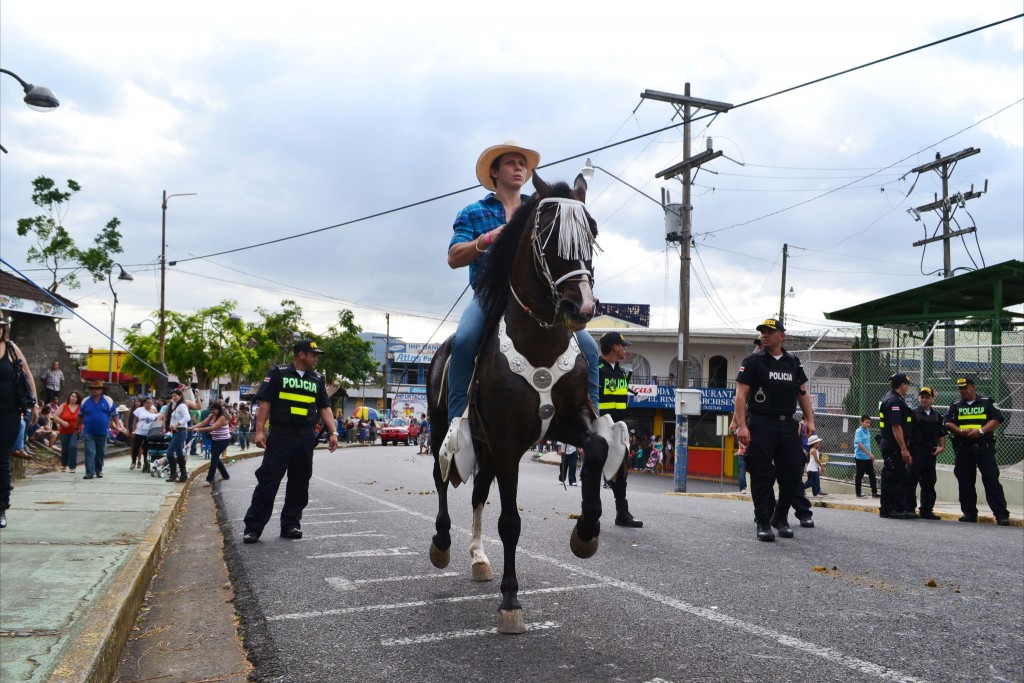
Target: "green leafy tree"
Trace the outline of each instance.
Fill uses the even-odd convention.
[[[233,313],[237,305],[235,301],[224,301],[219,304],[188,314],[171,311],[166,312],[167,335],[165,345],[165,359],[169,371],[183,382],[188,382],[194,375],[201,388],[208,388],[213,378],[227,375],[236,384],[256,367],[257,355],[249,341],[250,335],[245,323]],[[126,347],[155,367],[158,354],[158,333],[143,335],[134,330],[126,334]],[[150,382],[155,379],[155,373],[132,357],[124,363],[124,370]]]
[[[288,362],[291,357],[293,342],[300,338],[315,338],[303,318],[302,308],[293,300],[286,299],[281,301],[282,310],[276,311],[258,308],[257,312],[261,320],[248,326],[247,331],[249,335],[248,345],[255,353],[255,370],[262,372],[275,365]]]
[[[84,269],[96,282],[106,278],[114,263],[112,256],[122,252],[119,218],[112,218],[94,239],[94,246],[84,249],[78,246],[64,225],[72,197],[82,189],[75,180],[67,180],[67,191],[61,190],[53,180],[44,176],[40,176],[33,181],[32,201],[46,213],[34,217],[17,219],[17,235],[24,236],[31,235],[36,240],[26,253],[29,262],[42,264],[53,275],[49,291],[54,294],[62,284],[72,289],[80,287],[77,273]]]
[[[379,366],[373,355],[373,346],[371,342],[360,339],[359,335],[362,330],[355,322],[352,311],[345,309],[339,312],[338,321],[329,328],[327,332],[318,343],[325,350],[318,367],[329,379],[342,382],[346,387],[352,387],[362,382],[364,378],[373,376]]]

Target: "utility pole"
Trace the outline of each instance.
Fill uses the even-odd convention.
[[[778,317],[779,322],[784,325],[784,311],[786,295],[786,281],[788,254],[788,244],[784,243],[782,257],[782,272],[780,298]]]
[[[167,396],[168,370],[165,363],[166,333],[165,308],[165,290],[167,261],[166,256],[166,218],[169,198],[177,196],[194,196],[198,193],[181,193],[168,195],[164,189],[162,203],[161,260],[159,330],[158,373],[156,380],[156,388],[157,396],[161,398]]]
[[[666,206],[666,221],[679,220],[679,232],[668,231],[666,239],[671,242],[679,242],[681,247],[679,306],[679,318],[676,383],[677,396],[676,433],[675,441],[676,457],[674,480],[676,492],[686,492],[688,459],[688,418],[679,412],[681,390],[689,387],[689,320],[690,252],[692,236],[692,218],[691,189],[693,177],[690,171],[722,155],[722,151],[712,152],[712,142],[709,137],[707,150],[691,157],[691,123],[694,112],[703,109],[717,113],[726,112],[733,108],[732,104],[690,97],[690,84],[686,83],[683,95],[650,90],[645,90],[640,97],[671,103],[676,109],[676,114],[682,116],[684,137],[683,161],[656,174],[656,178],[667,179],[681,175],[682,189],[682,204],[676,208],[671,205]],[[677,212],[677,217],[670,215]]]
[[[917,241],[912,244],[916,247],[939,241],[943,241],[943,278],[953,277],[953,270],[951,264],[950,242],[953,238],[975,232],[975,226],[955,231],[951,230],[950,223],[956,208],[963,208],[967,201],[978,198],[988,191],[987,179],[982,191],[976,192],[973,185],[968,193],[958,193],[952,197],[949,196],[949,178],[958,161],[980,153],[980,149],[971,147],[943,158],[938,152],[935,160],[912,169],[911,173],[921,174],[930,171],[935,171],[941,178],[943,195],[941,199],[936,195],[934,201],[909,210],[916,220],[920,220],[920,214],[924,212],[940,210],[943,230],[942,235]]]
[[[383,394],[383,409],[385,417],[385,421],[387,421],[388,409],[387,405],[388,393],[388,386],[390,379],[390,367],[389,363],[390,351],[390,315],[387,311],[385,314],[386,322],[386,333],[385,358],[384,371]]]
[[[943,279],[953,277],[953,270],[951,262],[951,239],[976,232],[975,226],[957,230],[951,230],[951,221],[957,208],[963,208],[967,201],[978,198],[988,191],[988,182],[986,178],[983,190],[977,193],[972,185],[968,193],[958,193],[950,198],[949,191],[949,179],[957,163],[961,160],[980,153],[980,149],[971,147],[945,157],[937,152],[935,160],[912,169],[911,173],[921,174],[930,171],[935,171],[941,178],[943,195],[941,199],[936,195],[934,201],[908,210],[919,221],[921,212],[938,211],[941,217],[942,227],[942,234],[914,242],[912,246],[917,247],[938,241],[943,241]],[[955,324],[946,324],[945,335],[945,370],[951,377],[954,358],[955,334]]]

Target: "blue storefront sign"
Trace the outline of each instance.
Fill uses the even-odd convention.
[[[655,409],[675,410],[675,387],[648,385],[630,385],[631,394],[628,403],[628,408]],[[735,391],[727,388],[701,388],[701,412],[718,412],[729,413],[733,412]]]
[[[726,388],[701,388],[701,408],[702,412],[720,412],[731,413],[734,409],[735,390]]]

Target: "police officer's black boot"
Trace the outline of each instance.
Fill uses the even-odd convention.
[[[615,520],[615,526],[635,528],[643,528],[643,522],[634,518],[630,513],[628,509],[628,502],[624,500],[622,501],[616,501],[616,508],[617,512]]]
[[[780,520],[774,519],[771,522],[771,526],[775,528],[778,532],[778,536],[782,538],[794,538],[794,532],[788,523],[788,519],[784,518]]]
[[[771,542],[775,541],[775,535],[768,522],[763,521],[756,521],[757,529],[757,537],[758,541]]]

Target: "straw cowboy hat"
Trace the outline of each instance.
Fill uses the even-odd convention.
[[[528,172],[526,180],[529,180],[540,161],[540,156],[538,152],[518,146],[514,140],[507,140],[504,144],[492,146],[484,150],[478,160],[476,168],[476,175],[482,186],[491,191],[497,191],[490,173],[491,166],[497,158],[506,153],[517,153],[522,155],[526,158]]]
[[[105,384],[99,380],[95,380],[86,386],[87,389],[95,389],[93,388],[105,389]]]

